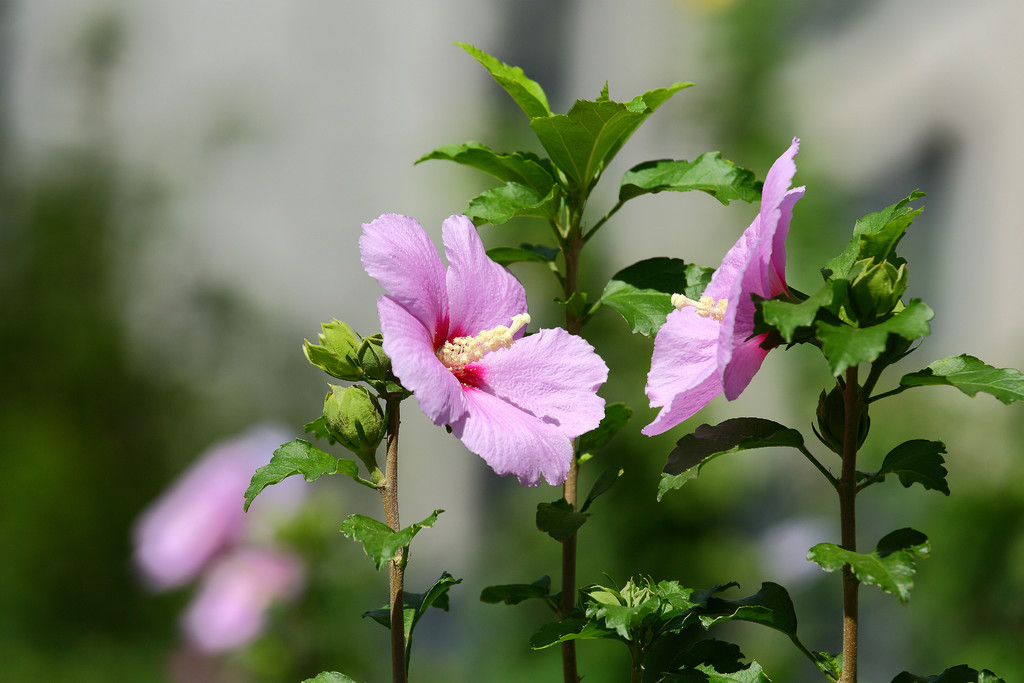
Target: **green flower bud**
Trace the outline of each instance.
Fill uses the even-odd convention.
[[[850,274],[850,298],[853,316],[860,323],[870,324],[876,320],[887,316],[894,311],[907,287],[907,272],[905,264],[901,264],[898,269],[888,261],[875,263],[870,259],[865,259],[854,264]]]
[[[841,455],[843,451],[843,436],[845,428],[845,388],[838,385],[829,392],[821,391],[816,412],[817,422],[816,434],[823,444],[836,453]],[[864,404],[858,391],[855,409],[859,412],[857,447],[861,446],[866,438],[870,427],[870,420],[866,404]]]
[[[303,350],[310,363],[337,378],[352,381],[361,380],[362,372],[359,365],[358,355],[361,339],[346,323],[335,320],[330,323],[324,323],[319,338],[320,345],[315,345],[305,339]]]
[[[363,386],[340,387],[331,385],[331,392],[325,398],[323,413],[327,427],[333,437],[342,445],[357,455],[364,463],[371,474],[378,469],[375,458],[375,451],[386,433],[386,420],[377,399]]]
[[[391,372],[391,359],[382,351],[382,334],[375,334],[363,339],[358,351],[358,361],[366,378],[379,380],[386,380]]]

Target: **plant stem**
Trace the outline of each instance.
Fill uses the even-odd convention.
[[[558,614],[559,618],[565,618],[575,607],[577,554],[577,536],[574,534],[562,543],[562,594]],[[564,294],[567,301],[577,291],[579,258],[584,241],[580,237],[580,220],[578,214],[572,221],[564,249],[565,269]],[[576,653],[575,640],[569,640],[562,643],[561,647],[564,683],[579,683]],[[576,509],[578,497],[577,488],[579,467],[574,442],[572,459],[567,477],[563,485],[563,497],[572,509]],[[566,307],[566,330],[572,334],[579,334],[582,329],[582,319]]]
[[[847,369],[843,394],[844,400],[844,432],[843,439],[842,472],[837,488],[840,504],[842,548],[856,553],[856,515],[855,500],[857,492],[856,479],[856,460],[858,445],[859,428],[862,406],[860,399],[856,365]],[[857,683],[858,633],[858,599],[859,583],[850,566],[845,565],[842,572],[843,588],[843,651],[842,671],[839,683]]]
[[[389,563],[390,590],[389,594],[391,646],[392,678],[393,683],[407,683],[407,673],[406,648],[404,630],[404,576],[406,548],[401,548]],[[388,397],[386,401],[388,420],[386,442],[387,452],[386,459],[385,480],[381,490],[384,507],[385,523],[394,531],[400,531],[398,497],[398,440],[400,421],[399,399]]]

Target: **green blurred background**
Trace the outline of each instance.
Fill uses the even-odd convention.
[[[349,512],[378,513],[374,495],[339,482],[318,482],[309,509],[282,534],[312,567],[302,599],[275,609],[267,634],[244,652],[183,663],[177,620],[191,593],[150,594],[131,565],[131,527],[138,514],[209,444],[266,421],[296,433],[318,413],[327,379],[304,361],[299,344],[336,316],[365,334],[376,331],[375,288],[358,266],[359,225],[388,210],[415,215],[437,239],[440,221],[488,185],[465,168],[411,163],[436,145],[478,139],[501,151],[532,147],[525,118],[454,41],[467,41],[521,67],[546,88],[556,111],[597,94],[607,78],[617,100],[682,79],[698,84],[667,103],[623,149],[594,204],[606,209],[620,172],[648,158],[690,158],[713,149],[762,176],[795,134],[803,139],[796,182],[809,186],[790,230],[789,280],[800,290],[814,289],[819,265],[843,246],[855,219],[923,188],[926,210],[901,246],[910,263],[910,291],[937,310],[933,336],[907,362],[910,371],[941,357],[967,351],[998,367],[1024,367],[1024,320],[1016,299],[1022,236],[1016,211],[1024,149],[1024,49],[1012,29],[1024,23],[1024,11],[1014,0],[977,2],[760,0],[374,3],[302,2],[23,2],[0,4],[3,29],[0,252],[0,681],[289,681],[334,668],[365,681],[387,680],[386,633],[359,614],[386,601],[385,579],[336,527]],[[699,480],[655,503],[658,474],[674,441],[699,423],[755,414],[807,429],[828,371],[808,348],[772,355],[748,392],[732,405],[719,399],[687,425],[655,440],[638,436],[652,416],[642,391],[652,346],[606,309],[587,332],[613,372],[601,395],[634,407],[634,420],[582,474],[584,491],[605,466],[620,465],[627,474],[598,502],[580,537],[580,584],[643,575],[698,587],[738,580],[745,596],[769,579],[791,588],[805,641],[815,649],[839,649],[840,583],[802,560],[810,544],[837,539],[836,504],[811,468],[791,454],[759,451],[715,464]],[[870,588],[862,592],[862,680],[887,681],[903,669],[932,675],[959,662],[992,669],[1012,682],[1024,666],[1024,493],[1019,408],[938,388],[901,396],[876,414],[864,456],[869,463],[904,438],[946,441],[952,497],[888,483],[863,496],[860,530],[864,548],[895,527],[914,526],[930,536],[933,556],[921,565],[909,607]],[[438,526],[418,536],[407,581],[421,591],[445,569],[464,580],[452,590],[451,613],[431,612],[418,634],[411,677],[424,681],[559,680],[558,653],[529,651],[527,639],[548,616],[540,605],[486,606],[476,599],[486,584],[528,582],[558,570],[559,547],[534,529],[534,506],[561,495],[547,486],[527,491],[504,479],[407,406],[402,515],[406,523],[445,507]],[[752,218],[755,206],[722,206],[706,196],[655,196],[632,202],[594,242],[583,284],[595,296],[612,273],[640,258],[666,254],[713,266]],[[725,631],[778,682],[819,680],[780,635],[740,625]],[[625,680],[626,648],[586,641],[578,648],[586,681]],[[525,265],[520,271],[539,325],[558,324],[552,283]],[[490,245],[543,240],[535,225],[481,229]]]

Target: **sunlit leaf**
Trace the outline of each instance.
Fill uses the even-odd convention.
[[[500,225],[515,217],[531,217],[549,220],[556,217],[559,205],[557,188],[553,188],[545,195],[539,194],[530,188],[514,182],[509,182],[504,185],[485,191],[471,200],[465,214],[478,225],[485,223]]]
[[[619,313],[630,326],[632,332],[653,337],[664,323],[666,317],[673,309],[670,296],[675,293],[682,293],[692,298],[698,298],[710,281],[714,269],[687,263],[679,259],[664,257],[656,257],[638,262],[616,273],[605,287],[600,301]]]
[[[997,369],[970,355],[963,354],[933,362],[923,370],[906,375],[899,381],[902,386],[909,387],[935,385],[946,385],[955,387],[969,396],[974,396],[979,392],[989,393],[1006,405],[1024,399],[1024,376],[1019,370],[1010,368]]]
[[[913,584],[913,578],[916,571],[916,559],[929,557],[930,549],[927,538],[923,533],[904,527],[887,535],[881,539],[873,552],[869,554],[856,553],[830,543],[821,543],[811,548],[807,557],[827,571],[835,571],[849,564],[858,580],[863,584],[878,585],[883,591],[896,595],[901,603],[907,603]]]
[[[266,487],[278,483],[291,475],[302,474],[307,482],[312,482],[325,475],[340,474],[351,477],[358,482],[372,487],[373,485],[358,476],[358,466],[354,460],[338,458],[317,448],[305,440],[298,439],[280,446],[273,454],[270,463],[257,469],[253,476],[249,485],[244,494],[244,509],[247,511],[255,497]]]
[[[495,262],[506,266],[512,263],[521,262],[536,262],[550,264],[554,262],[559,250],[541,245],[522,244],[518,247],[494,247],[486,250],[488,257]]]
[[[301,683],[356,683],[355,680],[343,674],[336,672],[323,672],[312,678],[306,679]]]
[[[551,114],[546,96],[540,85],[526,76],[521,68],[508,65],[479,49],[466,43],[456,43],[479,62],[491,75],[494,79],[513,99],[529,117],[545,117]]]
[[[892,683],[1006,683],[1003,679],[987,669],[979,671],[964,665],[959,665],[949,668],[935,676],[919,676],[904,671],[893,679]]]
[[[825,270],[831,277],[845,278],[849,273],[854,263],[866,258],[871,258],[877,261],[895,259],[894,249],[915,217],[921,213],[923,209],[911,209],[908,204],[926,195],[922,192],[916,191],[899,202],[878,212],[862,217],[855,225],[852,238],[842,253],[826,265]]]
[[[695,190],[702,191],[714,197],[726,205],[733,200],[752,202],[760,199],[761,185],[751,171],[737,166],[732,162],[721,158],[719,151],[702,154],[694,161],[676,160],[665,160],[651,161],[635,166],[625,173],[620,183],[619,200],[624,201],[643,194],[667,191],[680,192]]]
[[[855,327],[845,324],[835,325],[820,321],[816,322],[816,333],[822,344],[822,351],[826,358],[833,374],[838,376],[848,368],[863,362],[873,362],[885,351],[889,335],[893,334],[910,341],[926,336],[930,333],[929,321],[935,313],[919,299],[913,299],[903,310],[881,323],[867,327]]]
[[[410,544],[413,538],[422,528],[431,527],[436,523],[437,516],[444,511],[438,509],[421,522],[413,524],[398,531],[394,531],[384,523],[364,515],[354,514],[344,520],[340,530],[347,537],[363,544],[364,552],[374,561],[377,570],[381,569],[394,558],[399,549],[406,547]]]
[[[429,160],[446,160],[478,169],[504,182],[513,182],[531,189],[540,197],[548,194],[555,182],[555,178],[545,167],[546,160],[542,160],[533,154],[520,152],[509,154],[500,154],[477,142],[471,142],[441,146],[417,160],[416,164]]]

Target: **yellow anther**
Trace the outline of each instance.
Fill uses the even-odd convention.
[[[673,294],[671,298],[671,302],[674,308],[678,310],[688,307],[692,307],[696,308],[696,312],[699,316],[712,319],[720,323],[724,316],[728,303],[728,299],[721,299],[716,302],[712,297],[706,296],[702,296],[699,301],[691,299],[682,294]]]
[[[482,358],[485,354],[498,349],[511,347],[513,340],[513,335],[520,329],[530,322],[530,316],[526,313],[513,316],[511,327],[499,326],[482,332],[474,336],[458,337],[446,342],[436,353],[437,358],[449,369],[458,370]]]

